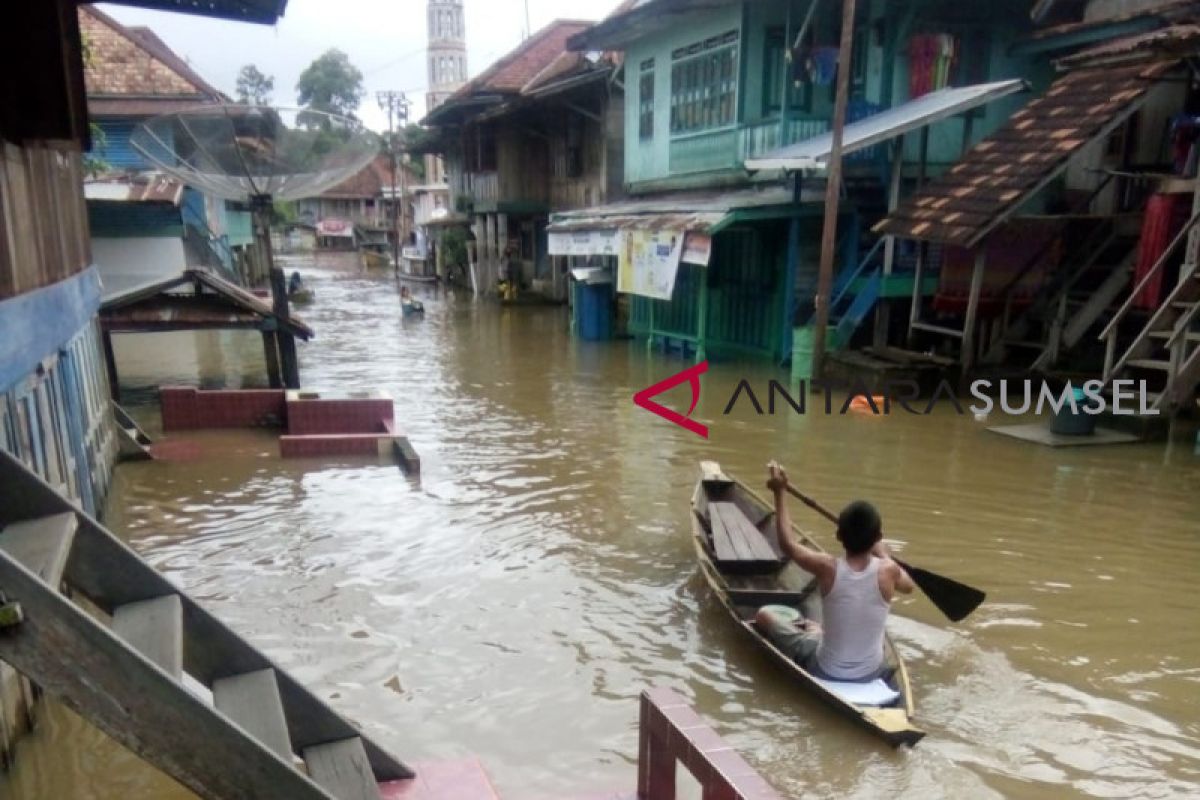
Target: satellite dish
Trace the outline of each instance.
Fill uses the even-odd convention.
[[[138,126],[131,135],[131,145],[158,168],[190,186],[222,199],[235,201],[292,200],[316,195],[361,171],[380,151],[380,140],[358,121],[313,110],[230,104],[205,106],[153,118]]]
[[[277,305],[287,308],[281,273],[275,276],[270,240],[270,215],[273,201],[312,197],[358,173],[380,152],[380,140],[358,121],[313,110],[231,104],[202,106],[150,119],[133,130],[130,144],[155,166],[192,187],[222,199],[249,203],[254,214],[256,246],[263,279],[270,275]]]

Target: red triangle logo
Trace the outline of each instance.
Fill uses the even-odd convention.
[[[708,427],[689,418],[700,400],[700,376],[708,371],[708,361],[703,361],[635,394],[633,400],[635,404],[707,440],[709,433]],[[650,399],[685,383],[689,384],[692,395],[691,404],[685,416]]]

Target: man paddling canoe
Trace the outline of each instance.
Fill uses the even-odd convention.
[[[791,524],[786,502],[788,475],[778,463],[770,461],[768,486],[774,497],[776,530],[781,550],[817,579],[822,601],[823,628],[812,621],[800,619],[795,609],[782,606],[765,606],[757,612],[755,624],[778,647],[816,677],[844,681],[870,681],[882,676],[885,669],[883,644],[886,619],[895,593],[910,594],[916,586],[906,571],[895,562],[882,538],[882,523],[878,510],[864,500],[851,503],[839,514],[837,536],[846,553],[840,558],[807,548],[790,535]]]

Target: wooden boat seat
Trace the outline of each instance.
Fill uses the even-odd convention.
[[[719,569],[733,573],[750,574],[778,571],[786,562],[777,550],[734,502],[713,500],[708,503],[708,509],[714,561]]]

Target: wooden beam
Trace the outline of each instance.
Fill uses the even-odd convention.
[[[111,331],[107,330],[102,330],[102,340],[111,399],[119,403],[121,399],[119,385],[119,380],[115,358],[115,354],[112,341]]]
[[[962,376],[964,381],[968,379],[968,375],[975,363],[975,332],[979,302],[982,289],[984,275],[986,267],[987,249],[987,241],[979,244],[976,254],[964,326],[960,361],[962,365]]]
[[[826,190],[825,213],[817,293],[815,300],[816,314],[813,335],[813,376],[820,380],[823,374],[833,267],[836,244],[842,170],[842,152],[849,91],[849,82],[855,18],[856,0],[843,0],[842,26],[838,60],[836,96],[832,129],[832,139]]]
[[[888,196],[888,215],[892,214],[898,206],[901,192],[904,155],[904,135],[902,134],[893,141],[893,146]],[[873,345],[879,348],[887,345],[891,316],[891,301],[882,297],[877,304]],[[896,249],[896,237],[888,235],[884,243],[884,253],[883,274],[885,278],[891,275],[894,269]]]
[[[283,386],[279,357],[278,346],[275,333],[271,331],[262,331],[262,336],[268,381],[270,388],[277,389]]]

